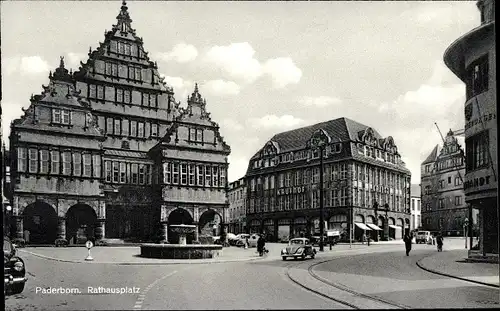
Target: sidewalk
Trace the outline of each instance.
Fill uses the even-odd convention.
[[[427,271],[438,274],[465,280],[485,285],[499,287],[499,268],[498,264],[484,263],[477,263],[467,262],[463,259],[467,258],[467,249],[453,250],[445,250],[442,252],[438,252],[428,257],[422,259],[417,262],[418,266]]]
[[[90,264],[94,263],[105,264],[130,265],[159,265],[182,264],[202,264],[231,262],[246,261],[262,259],[256,252],[256,248],[248,249],[232,247],[223,248],[220,256],[209,259],[166,259],[146,258],[140,257],[140,247],[134,246],[125,246],[123,247],[95,247],[91,249],[91,255],[94,261],[84,261],[88,254],[88,250],[84,247],[59,248],[49,247],[29,247],[18,249],[20,255],[27,253],[41,258],[63,262],[78,263],[86,263]]]

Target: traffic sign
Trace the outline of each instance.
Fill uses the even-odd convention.
[[[93,245],[92,241],[88,240],[85,245],[88,250],[88,255],[86,259],[85,257],[85,261],[93,261],[93,259],[90,253],[90,249],[94,246]]]
[[[86,248],[90,249],[94,246],[93,245],[92,241],[88,240],[85,245],[86,245]]]

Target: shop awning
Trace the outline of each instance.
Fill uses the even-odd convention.
[[[393,225],[389,225],[389,227],[397,230],[401,230],[403,229],[399,226]]]
[[[363,223],[355,223],[356,226],[363,230],[372,230],[368,227]]]
[[[379,231],[383,231],[383,229],[382,229],[376,225],[374,224],[367,224],[367,226],[375,230]]]

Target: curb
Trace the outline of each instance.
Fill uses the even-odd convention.
[[[430,269],[422,265],[421,261],[427,258],[432,257],[430,256],[421,259],[416,262],[416,265],[423,270],[424,270],[431,273],[444,276],[453,278],[468,282],[470,282],[482,285],[491,287],[500,288],[500,286],[499,285],[483,282],[469,279],[462,277],[456,276],[449,274]]]
[[[233,259],[213,261],[193,261],[187,262],[189,261],[181,262],[183,261],[175,262],[158,263],[140,262],[92,262],[84,261],[68,260],[51,257],[39,254],[24,250],[19,250],[21,251],[43,259],[61,262],[83,264],[87,263],[94,264],[110,264],[126,266],[139,265],[137,266],[146,265],[165,265],[188,264],[212,264],[232,262],[243,262],[248,261],[261,260],[266,257],[255,257],[240,259]]]

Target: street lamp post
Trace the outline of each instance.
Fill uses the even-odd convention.
[[[320,206],[320,251],[324,251],[324,217],[323,186],[323,155],[324,145],[320,145],[319,147],[320,155],[320,195],[319,193]]]
[[[319,149],[320,165],[320,192],[319,196],[320,206],[320,246],[319,250],[324,251],[324,213],[323,190],[323,154],[325,146],[330,142],[330,138],[328,136],[324,131],[320,129],[313,133],[311,137],[310,142],[311,147]]]
[[[468,218],[465,218],[463,227],[464,231],[465,248],[466,250],[467,248],[467,237],[468,222],[469,222]]]

